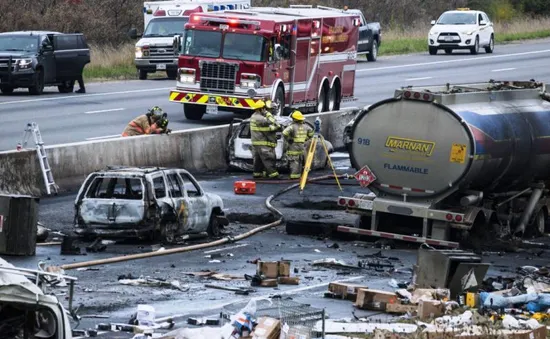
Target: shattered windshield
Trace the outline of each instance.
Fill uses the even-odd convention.
[[[37,36],[15,36],[9,35],[11,36],[0,36],[0,51],[6,51],[29,52],[36,52],[38,49],[38,43],[39,41]]]
[[[189,18],[185,17],[177,17],[179,18],[161,19],[154,19],[150,21],[142,37],[172,37],[176,35],[184,33],[184,27],[187,22]]]
[[[223,57],[227,59],[234,59],[248,61],[255,61],[257,62],[266,60],[266,39],[260,36],[248,34],[226,33],[224,41],[223,53]]]
[[[220,55],[222,36],[221,32],[211,31],[190,30],[186,31],[185,40],[182,45],[183,49],[182,54],[184,55],[206,57],[219,57]]]
[[[476,25],[476,13],[444,13],[440,18],[437,23],[439,25]]]
[[[87,193],[87,198],[96,199],[114,199],[137,200],[143,200],[143,187],[141,179],[135,178],[111,177],[113,178],[105,177],[99,177],[94,179]]]

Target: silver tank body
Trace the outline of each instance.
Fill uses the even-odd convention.
[[[377,179],[370,187],[378,196],[396,196],[427,201],[439,200],[461,189],[479,190],[486,193],[507,191],[526,187],[531,181],[548,179],[550,175],[550,103],[540,97],[541,89],[532,89],[446,94],[437,94],[438,87],[430,87],[429,94],[436,102],[404,99],[402,95],[404,90],[396,90],[396,98],[385,100],[371,106],[357,117],[351,129],[350,160],[357,170],[367,166]]]

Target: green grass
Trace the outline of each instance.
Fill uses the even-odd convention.
[[[389,40],[383,40],[379,52],[379,56],[388,55],[394,55],[423,52],[427,52],[427,37],[425,38],[409,38]],[[550,37],[550,29],[543,30],[532,32],[519,32],[499,34],[495,32],[495,43],[497,44],[501,43],[525,40],[534,39],[538,39]]]
[[[101,46],[91,46],[91,63],[85,67],[84,74],[85,81],[97,81],[137,79],[137,73],[134,63],[134,44],[127,44],[115,47]],[[427,35],[431,25],[404,29],[388,29],[383,31],[383,38],[379,52],[380,56],[427,52]],[[548,18],[518,18],[509,22],[495,23],[494,27],[496,44],[515,41],[545,38],[550,37],[550,17]],[[158,72],[153,74],[149,74],[149,78],[159,78],[166,77],[166,73]],[[538,27],[544,27],[544,29],[535,29]]]

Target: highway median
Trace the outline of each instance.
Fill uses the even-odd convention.
[[[119,45],[115,47],[96,45],[91,45],[92,57],[91,63],[84,68],[84,78],[88,81],[133,80],[139,78],[134,63],[135,46],[133,42]],[[379,56],[395,55],[427,52],[427,36],[430,26],[419,26],[419,27],[383,30],[382,42],[379,52]],[[536,19],[530,18],[515,19],[512,21],[495,23],[495,43],[502,44],[517,41],[546,38],[550,37],[550,16]],[[149,74],[150,79],[168,78],[165,72]]]

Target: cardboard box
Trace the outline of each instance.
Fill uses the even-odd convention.
[[[262,287],[277,287],[278,285],[277,279],[265,279],[264,281],[263,279],[260,285]]]
[[[265,276],[268,279],[277,279],[279,274],[279,267],[278,262],[268,262],[258,261],[257,266],[257,274]]]
[[[252,337],[254,339],[279,339],[280,334],[281,330],[281,325],[279,320],[272,318],[267,317],[263,317],[258,320],[258,323],[254,330]]]
[[[436,318],[442,316],[444,313],[444,305],[441,301],[429,300],[420,300],[418,306],[418,315],[421,320]]]
[[[355,302],[356,300],[359,289],[368,289],[368,287],[366,286],[352,284],[331,282],[328,288],[330,292],[339,297],[345,299]]]
[[[299,285],[299,283],[300,279],[297,277],[279,277],[278,280],[279,284],[286,285]]]
[[[281,277],[289,277],[290,275],[290,271],[291,265],[290,261],[279,261],[278,264],[278,276]]]
[[[358,291],[357,298],[355,304],[356,307],[362,309],[374,310],[385,311],[387,304],[393,303],[397,303],[397,297],[395,293],[380,290],[366,289],[359,289]]]
[[[386,305],[386,311],[387,313],[398,314],[404,314],[408,313],[415,314],[417,311],[418,306],[416,305],[410,304],[390,303]]]

